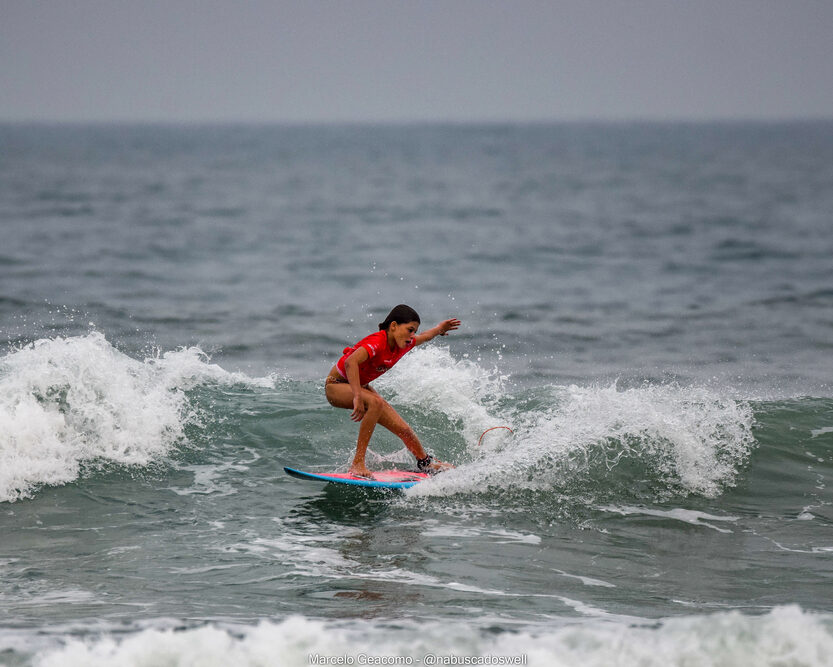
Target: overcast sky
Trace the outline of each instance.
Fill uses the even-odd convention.
[[[578,1],[473,0],[0,0],[0,120],[273,121],[455,121],[600,119],[833,118],[833,0],[582,0]]]

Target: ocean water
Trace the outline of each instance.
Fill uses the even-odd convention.
[[[0,126],[0,665],[134,665],[485,664],[571,665],[831,665],[833,650],[833,122],[801,123],[338,126]],[[373,331],[392,305],[405,302],[419,310],[425,328],[454,315],[464,322],[460,330],[417,349],[375,384],[436,455],[459,466],[403,493],[370,492],[303,482],[284,475],[281,467],[345,468],[355,445],[356,425],[324,399],[323,378],[344,347]],[[367,459],[371,467],[412,466],[402,442],[378,428]]]

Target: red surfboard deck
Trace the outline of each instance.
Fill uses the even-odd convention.
[[[355,476],[349,473],[339,473],[335,472],[317,473],[303,471],[284,466],[285,472],[291,476],[307,480],[343,484],[371,488],[403,489],[409,488],[431,476],[427,473],[396,470],[373,471],[373,479]]]

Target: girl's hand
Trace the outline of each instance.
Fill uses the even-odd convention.
[[[445,336],[450,331],[458,329],[461,324],[460,320],[455,318],[451,318],[444,321],[437,325],[439,330],[439,335]]]
[[[443,336],[447,335],[449,331],[455,330],[460,327],[461,321],[456,318],[451,318],[441,322],[433,328],[426,331],[425,333],[419,334],[415,337],[415,345],[420,345],[434,338],[439,335]]]
[[[366,408],[365,403],[361,396],[355,396],[353,400],[353,406],[354,408],[351,414],[351,419],[355,422],[360,422],[363,418],[365,414]]]

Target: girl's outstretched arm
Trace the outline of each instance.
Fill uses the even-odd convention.
[[[420,345],[434,338],[439,335],[446,335],[450,331],[458,329],[461,324],[460,320],[455,318],[451,318],[441,322],[431,329],[419,334],[415,338],[415,346]]]

